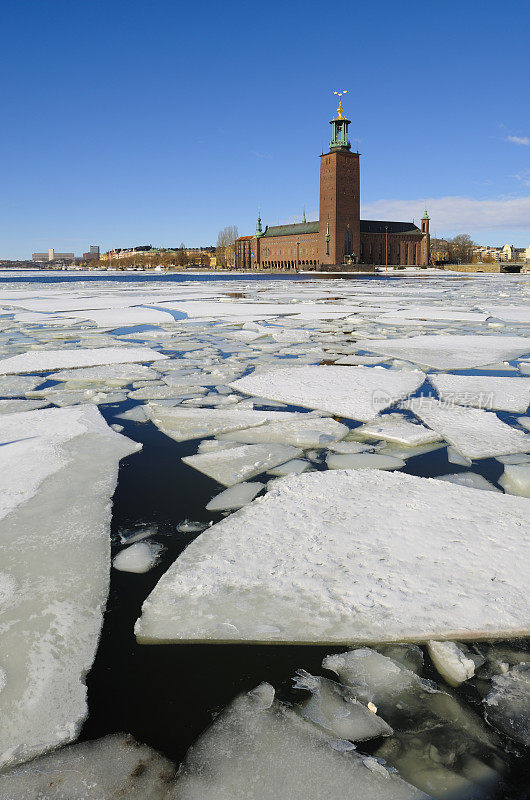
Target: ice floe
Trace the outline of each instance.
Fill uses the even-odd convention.
[[[440,375],[429,375],[429,380],[436,390],[440,399],[448,403],[492,410],[503,410],[515,413],[525,412],[530,404],[530,378],[516,377],[503,377],[487,376],[438,374]]]
[[[242,482],[227,489],[214,497],[206,506],[206,510],[211,511],[223,511],[239,509],[251,502],[264,487],[264,484],[257,482]]]
[[[449,685],[456,687],[473,676],[475,672],[475,661],[468,656],[462,647],[451,641],[432,641],[428,642],[429,655],[435,667],[439,673]]]
[[[135,629],[139,642],[187,641],[373,642],[394,640],[417,641],[445,638],[470,639],[529,632],[525,595],[530,567],[526,521],[530,509],[529,500],[483,491],[478,502],[476,492],[446,482],[374,470],[313,472],[282,478],[268,494],[215,525],[186,548],[145,601]]]
[[[87,713],[85,676],[94,658],[108,592],[110,552],[110,500],[116,485],[119,460],[141,447],[110,429],[94,406],[80,406],[75,408],[40,410],[0,417],[2,496],[0,562],[12,588],[3,599],[0,611],[2,634],[0,668],[6,672],[6,684],[0,695],[0,766],[23,761],[75,738]]]
[[[121,550],[113,559],[113,566],[116,570],[121,571],[135,573],[144,573],[149,571],[157,562],[162,546],[155,543],[150,543],[139,541]]]
[[[530,747],[530,662],[516,666],[505,674],[493,677],[491,690],[484,702],[487,720],[496,728],[512,738],[525,745]]]
[[[421,372],[398,372],[382,368],[337,366],[305,366],[248,376],[234,382],[230,385],[241,392],[327,412],[348,418],[366,421],[373,419],[379,412],[413,393],[424,383],[425,375]]]
[[[505,464],[503,473],[499,479],[499,483],[507,493],[525,497],[530,497],[530,463],[524,463],[522,464]]]
[[[236,441],[243,443],[282,443],[305,449],[326,446],[345,437],[349,431],[348,427],[330,418],[320,418],[307,415],[293,416],[293,421],[269,422],[262,425],[248,429],[239,430],[218,435],[221,440]]]
[[[234,448],[226,449],[181,458],[184,463],[222,484],[229,487],[260,474],[301,454],[301,450],[288,445],[274,444],[250,444]]]
[[[530,437],[519,430],[504,423],[494,413],[479,409],[448,405],[432,398],[420,398],[411,407],[414,413],[427,425],[435,431],[467,458],[478,459],[519,452],[530,452]]]
[[[152,362],[168,358],[166,356],[148,348],[130,348],[112,347],[94,349],[84,348],[57,350],[39,350],[31,351],[0,360],[0,375],[23,373],[44,372],[68,368],[93,366],[119,363]]]
[[[400,358],[404,358],[420,365],[442,370],[466,369],[488,364],[495,360],[515,358],[530,352],[530,339],[523,337],[473,334],[465,335],[440,334],[442,335],[427,335],[402,338],[360,340],[356,342],[358,348]]]
[[[355,429],[357,435],[362,434],[368,438],[379,439],[383,439],[405,445],[413,446],[430,443],[441,439],[438,434],[422,425],[408,421],[402,414],[396,413],[384,415],[375,419],[371,422]]]

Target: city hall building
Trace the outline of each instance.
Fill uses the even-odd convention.
[[[321,155],[320,174],[320,204],[319,221],[306,222],[305,215],[301,223],[262,228],[259,216],[254,235],[238,237],[235,244],[236,267],[240,269],[276,269],[367,270],[376,265],[428,265],[430,252],[429,217],[426,209],[421,221],[421,230],[412,222],[403,222],[360,219],[360,175],[359,152],[352,152],[348,132],[349,120],[344,117],[344,111],[340,102],[336,117],[330,121],[332,134],[328,152]]]

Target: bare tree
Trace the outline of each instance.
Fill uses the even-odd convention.
[[[235,242],[238,237],[238,230],[237,226],[227,226],[219,232],[217,239],[216,253],[217,261],[217,265],[225,268],[234,266],[235,246]]]
[[[458,263],[471,263],[473,255],[473,249],[475,245],[470,236],[466,234],[460,234],[448,240],[448,242],[452,261]]]

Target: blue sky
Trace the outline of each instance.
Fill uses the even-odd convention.
[[[0,148],[4,159],[0,192],[0,258],[23,258],[48,247],[80,253],[94,243],[104,248],[147,243],[166,246],[214,243],[221,227],[236,224],[241,234],[253,232],[258,205],[265,225],[298,220],[305,204],[308,218],[318,217],[318,156],[329,140],[329,120],[336,107],[333,89],[348,89],[344,104],[351,122],[350,135],[361,151],[361,195],[364,218],[418,219],[427,198],[434,233],[448,235],[465,231],[480,243],[530,245],[530,107],[528,101],[529,62],[525,36],[530,24],[530,4],[525,0],[420,2],[268,2],[187,3],[164,0],[60,0],[11,0],[2,7]]]

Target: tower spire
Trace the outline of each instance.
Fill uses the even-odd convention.
[[[306,219],[305,207],[304,205],[303,211],[302,222],[305,223],[306,223],[307,220]]]
[[[256,237],[259,237],[263,235],[260,212],[260,208],[258,206],[258,215],[255,234]]]
[[[347,92],[347,90],[340,91],[342,92],[335,91],[334,94],[339,96],[339,105],[337,109],[337,116],[330,121],[332,128],[332,135],[330,143],[330,150],[350,150],[351,147],[348,135],[348,126],[351,121],[344,116],[344,111],[341,100],[341,96]]]

